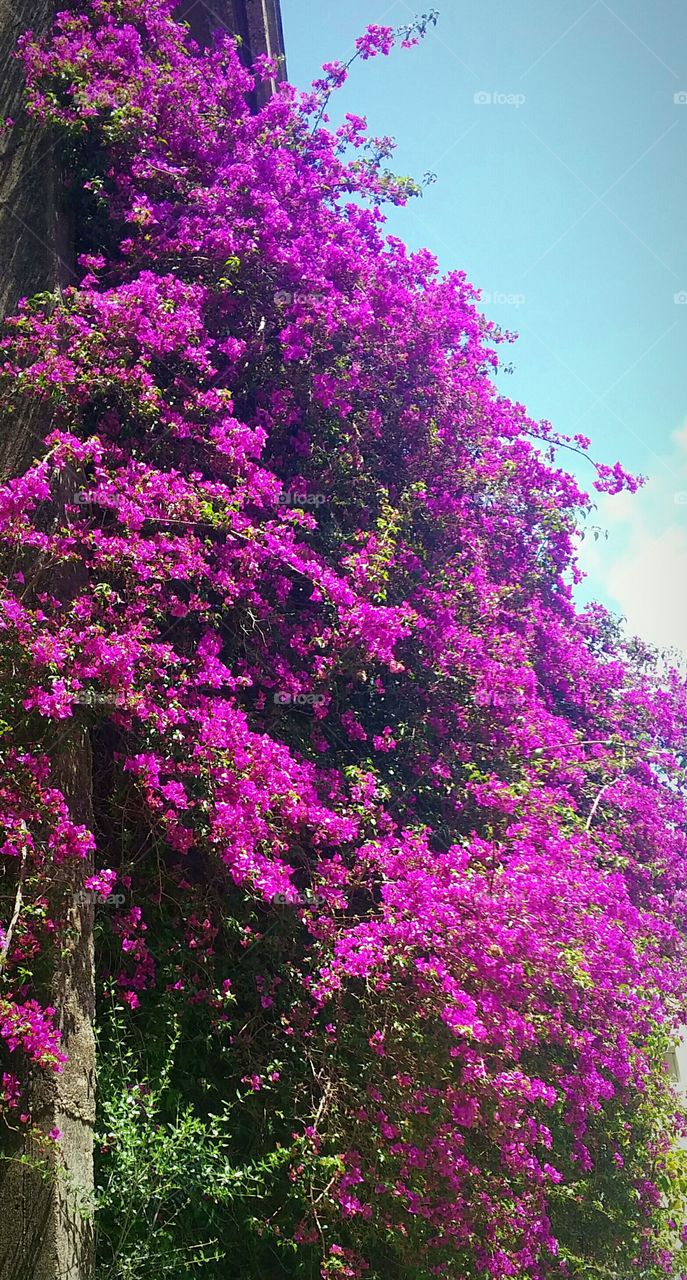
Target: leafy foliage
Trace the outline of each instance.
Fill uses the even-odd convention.
[[[201,52],[163,0],[94,0],[80,12],[60,14],[49,41],[22,40],[30,112],[63,131],[79,196],[80,279],[59,296],[25,302],[6,328],[0,373],[7,415],[40,405],[52,418],[35,463],[0,490],[5,788],[1,798],[9,901],[21,845],[37,887],[56,861],[91,851],[91,834],[71,827],[59,793],[17,795],[21,768],[46,773],[40,750],[49,725],[79,718],[95,737],[98,871],[84,883],[96,900],[102,1019],[101,1262],[104,1276],[204,1274],[401,1277],[661,1277],[679,1256],[682,1184],[672,1145],[677,1121],[662,1059],[685,1009],[685,684],[641,645],[627,644],[602,608],[578,612],[572,598],[577,530],[590,502],[558,462],[561,447],[588,453],[588,440],[563,438],[497,393],[492,381],[501,336],[481,315],[470,283],[384,233],[383,200],[404,201],[411,187],[387,172],[388,139],[369,139],[358,116],[330,130],[325,106],[348,69],[334,62],[306,96],[285,85],[256,115],[247,106],[253,82],[227,38]],[[26,1030],[26,949],[43,945],[40,929],[23,913],[6,950],[6,1045],[54,1059],[54,1029],[37,1002]],[[361,59],[390,52],[396,34],[373,26],[356,47]],[[595,463],[598,490],[636,486],[620,467]],[[431,13],[399,38],[408,45],[434,20]]]

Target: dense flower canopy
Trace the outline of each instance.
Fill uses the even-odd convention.
[[[369,139],[360,117],[329,128],[325,104],[347,70],[334,62],[308,96],[284,84],[259,112],[250,109],[253,80],[228,37],[200,51],[164,0],[94,0],[80,12],[60,14],[49,42],[22,41],[31,113],[63,130],[78,212],[79,278],[61,293],[24,302],[6,328],[0,374],[6,420],[41,404],[48,425],[34,463],[0,489],[3,781],[0,790],[0,853],[25,907],[3,933],[0,1032],[8,1047],[59,1068],[61,1057],[49,1011],[35,1001],[26,966],[53,933],[60,864],[91,856],[93,835],[72,823],[42,751],[52,722],[87,722],[108,759],[107,797],[88,891],[107,896],[119,882],[128,902],[111,914],[104,977],[140,1018],[161,988],[205,1009],[245,1090],[245,1106],[290,1107],[281,1147],[291,1153],[280,1231],[327,1276],[585,1277],[620,1258],[639,1275],[670,1274],[673,1238],[666,1206],[672,1110],[661,1059],[685,1007],[685,688],[640,644],[627,644],[603,609],[575,607],[575,537],[590,502],[557,460],[565,446],[587,453],[588,440],[563,440],[495,389],[499,333],[480,313],[472,285],[384,233],[383,201],[404,202],[413,185],[386,172],[388,140]],[[357,44],[363,60],[417,37],[374,26]],[[620,468],[597,464],[596,488],[613,492],[634,482]],[[234,970],[247,947],[258,965],[252,998]],[[216,946],[228,914],[235,923],[234,953]],[[135,832],[115,859],[114,821]],[[17,1102],[16,1077],[4,1075],[7,1105]]]

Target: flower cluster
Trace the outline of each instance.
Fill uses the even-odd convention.
[[[685,687],[595,608],[579,613],[573,599],[575,537],[589,501],[555,459],[568,442],[500,395],[492,382],[499,339],[462,272],[441,276],[429,252],[411,253],[384,229],[383,199],[403,200],[405,189],[381,168],[387,145],[368,147],[359,117],[329,130],[322,109],[346,70],[337,63],[307,96],[286,85],[255,115],[248,105],[253,82],[228,38],[200,52],[165,0],[93,0],[79,13],[60,14],[48,41],[22,40],[31,112],[65,131],[83,199],[78,282],[59,297],[24,302],[5,330],[0,377],[7,414],[40,404],[49,423],[40,457],[0,489],[4,739],[40,743],[52,722],[80,720],[101,737],[110,794],[124,794],[124,841],[102,820],[97,889],[111,890],[114,843],[124,850],[119,876],[137,902],[110,914],[106,978],[134,1011],[161,983],[232,1032],[236,1079],[266,1108],[274,1091],[309,1102],[294,1141],[288,1193],[301,1208],[290,1242],[316,1256],[322,1275],[387,1276],[387,1257],[407,1276],[570,1277],[617,1256],[653,1277],[668,1257],[662,1196],[669,1156],[671,1104],[661,1059],[686,1005],[687,848],[684,773]],[[89,843],[52,790],[19,805],[13,771],[0,795],[1,854],[13,865],[30,839],[37,880]],[[24,984],[6,995],[0,1034],[42,1061],[59,1054]],[[266,956],[260,980],[227,1011],[229,961],[218,943],[223,902],[237,924],[235,947]],[[276,900],[297,939],[277,964],[265,940]],[[162,904],[186,894],[187,920],[173,942],[156,934]],[[7,980],[23,972],[29,925],[6,940]],[[357,45],[361,58],[390,51],[393,32],[372,26]],[[620,467],[597,467],[597,488],[633,486]],[[279,1043],[297,1040],[290,1073],[274,1065]],[[202,885],[219,885],[218,918],[209,915]],[[222,993],[209,979],[225,955]]]

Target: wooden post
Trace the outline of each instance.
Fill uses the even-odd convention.
[[[275,90],[278,79],[286,79],[286,69],[283,30],[279,0],[183,0],[178,11],[180,16],[189,23],[195,39],[203,46],[209,45],[214,30],[228,30],[240,38],[242,59],[248,67],[258,55],[265,54],[280,59],[280,68],[278,76],[260,86],[255,95],[255,106],[261,105]]]

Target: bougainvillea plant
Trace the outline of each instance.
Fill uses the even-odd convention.
[[[326,104],[348,69],[332,62],[308,95],[284,84],[257,114],[249,106],[255,79],[275,74],[265,58],[249,74],[226,34],[201,51],[165,0],[94,0],[58,18],[48,40],[21,40],[31,114],[62,132],[76,211],[79,274],[68,289],[23,302],[4,330],[0,375],[6,429],[32,405],[48,424],[32,464],[0,489],[2,684],[0,839],[7,916],[1,942],[0,1031],[11,1067],[2,1078],[6,1108],[21,1109],[17,1055],[59,1070],[62,1056],[52,1017],[31,988],[32,959],[50,948],[60,865],[93,857],[93,834],[72,823],[43,749],[56,721],[86,723],[96,744],[96,870],[81,886],[100,903],[99,986],[135,1026],[164,1004],[238,1098],[237,1128],[261,1171],[243,1226],[270,1246],[274,1274],[379,1278],[668,1276],[681,1249],[671,1178],[677,1119],[662,1061],[686,1006],[685,686],[644,647],[628,643],[603,609],[575,607],[575,540],[590,501],[558,461],[566,446],[587,454],[589,440],[561,438],[494,388],[500,332],[480,315],[477,290],[385,233],[383,202],[403,203],[414,187],[385,169],[390,147],[353,114],[331,127]],[[355,50],[362,60],[416,40],[433,15],[399,33],[371,26]],[[620,467],[596,464],[595,488],[610,493],[635,484]]]

